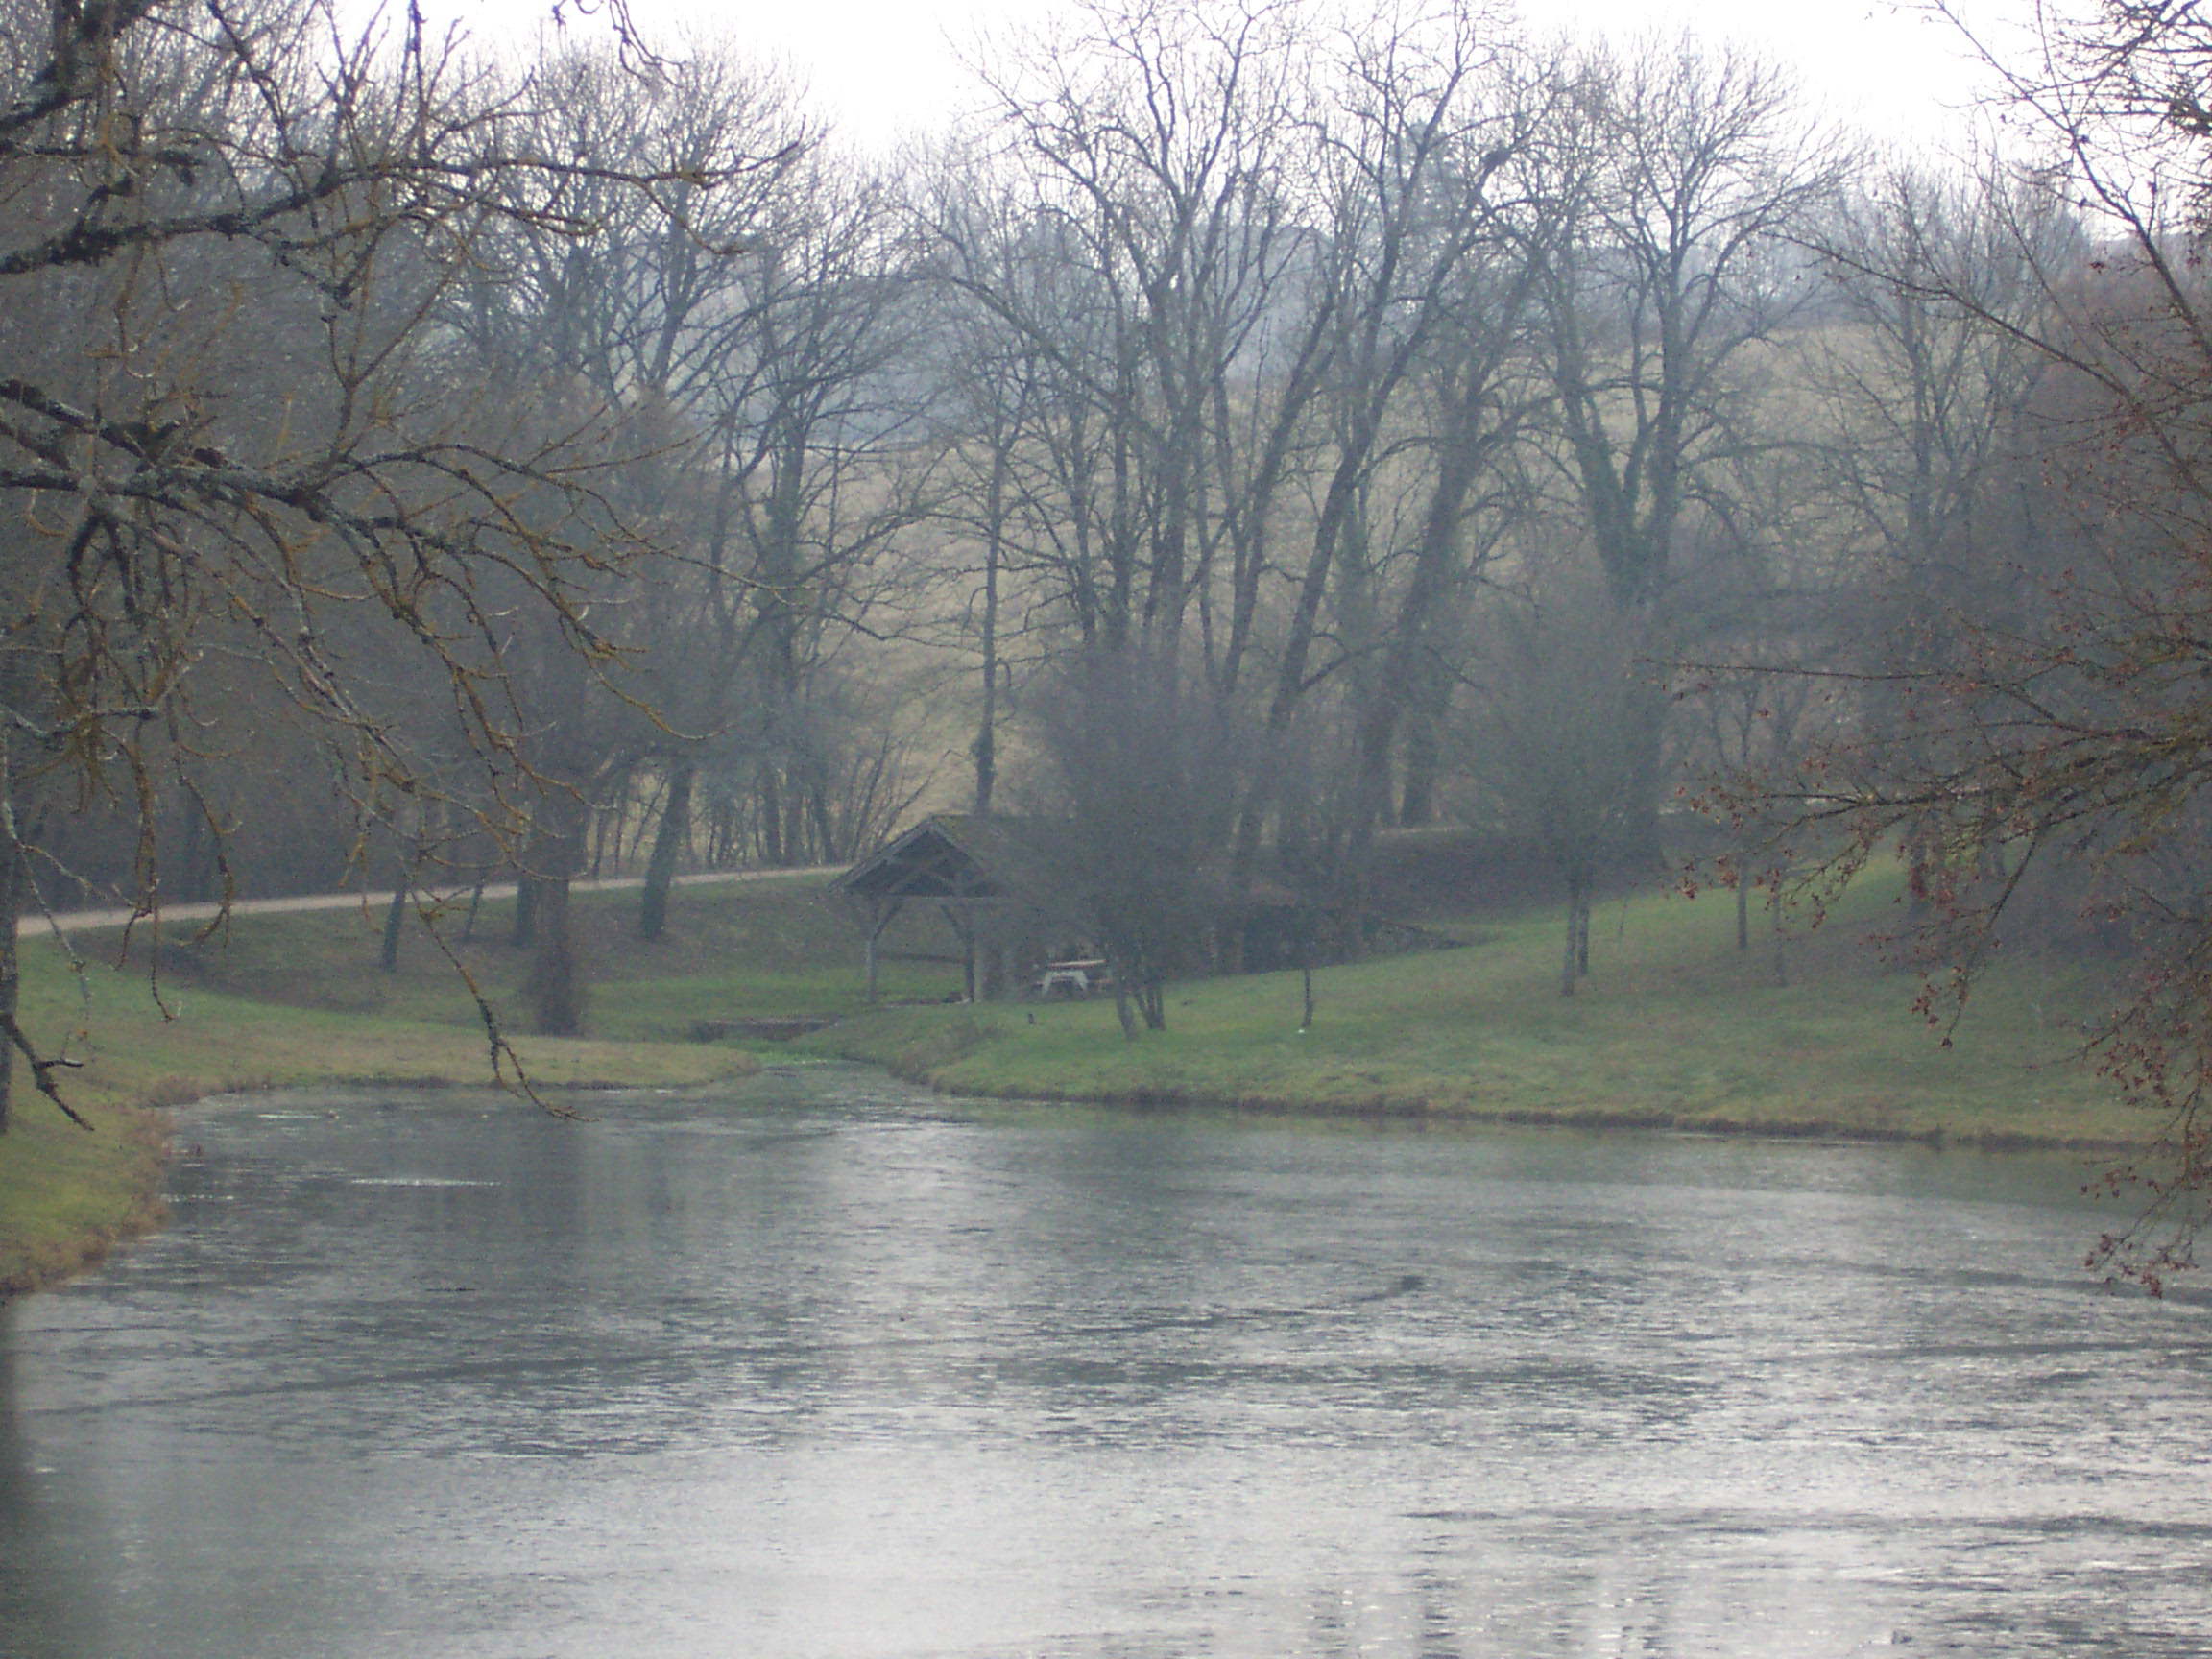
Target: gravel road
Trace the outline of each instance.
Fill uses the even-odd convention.
[[[369,906],[380,909],[389,899],[389,892],[347,892],[236,901],[228,908],[233,916],[332,910]],[[146,912],[124,908],[61,912],[50,920],[43,916],[25,918],[18,926],[19,934],[37,934],[57,926],[65,932],[124,926],[151,919]],[[697,873],[675,878],[679,887],[740,882],[785,877],[830,878],[842,873],[845,865],[812,868]],[[221,904],[210,902],[164,905],[158,915],[163,924],[212,920],[223,912]],[[577,891],[609,891],[642,887],[642,877],[624,877],[579,880],[573,884]],[[517,890],[514,882],[488,885],[483,892],[487,899],[512,898]],[[469,887],[432,890],[446,900],[466,899]]]

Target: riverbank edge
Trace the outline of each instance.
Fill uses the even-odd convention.
[[[0,1308],[19,1297],[53,1286],[96,1268],[120,1246],[158,1230],[169,1214],[162,1191],[172,1150],[170,1127],[155,1105],[117,1105],[100,1113],[104,1124],[92,1133],[113,1133],[121,1150],[141,1161],[120,1202],[104,1216],[15,1246],[21,1260],[0,1263]],[[44,1109],[43,1101],[30,1109]]]
[[[73,1226],[30,1238],[0,1240],[13,1260],[0,1259],[0,1306],[94,1271],[121,1246],[159,1231],[169,1217],[163,1190],[176,1139],[173,1111],[234,1097],[242,1101],[281,1091],[375,1089],[410,1092],[499,1091],[528,1109],[533,1102],[520,1091],[484,1075],[367,1073],[298,1079],[239,1081],[236,1077],[196,1086],[169,1075],[158,1087],[133,1099],[98,1107],[96,1135],[109,1135],[113,1155],[141,1161],[117,1203]],[[566,1098],[658,1086],[622,1078],[582,1078],[534,1086],[549,1105],[558,1106]],[[758,1061],[749,1056],[730,1056],[733,1077],[758,1070]],[[18,1112],[51,1110],[36,1098],[15,1104]]]
[[[968,1078],[950,1081],[950,1070],[992,1038],[974,1027],[943,1029],[935,1042],[877,1042],[865,1014],[804,1041],[803,1046],[827,1056],[877,1065],[902,1081],[971,1098],[1153,1112],[1183,1112],[1467,1126],[1554,1129],[1592,1133],[1643,1133],[1731,1139],[1904,1145],[1984,1153],[2068,1153],[2124,1162],[2153,1150],[2154,1138],[1949,1130],[1941,1126],[1911,1127],[1856,1124],[1818,1115],[1748,1118],[1613,1110],[1587,1106],[1491,1111],[1415,1096],[1378,1095],[1368,1100],[1318,1099],[1275,1094],[1223,1094],[1157,1087],[1131,1091],[1066,1090],[1027,1083],[1017,1089],[996,1089]]]
[[[837,1058],[878,1065],[900,1080],[974,1098],[1149,1112],[1178,1112],[1565,1130],[1588,1133],[1640,1133],[1735,1139],[1892,1144],[1988,1153],[2057,1152],[2118,1159],[2147,1151],[2150,1142],[2095,1136],[1949,1132],[1941,1128],[1895,1128],[1847,1123],[1820,1116],[1748,1118],[1570,1107],[1497,1111],[1384,1095],[1367,1101],[1321,1100],[1272,1094],[1220,1094],[1164,1089],[1114,1092],[1027,1087],[1003,1092],[946,1081],[946,1072],[975,1045],[955,1041],[956,1053],[923,1060],[909,1049],[871,1044],[865,1016],[813,1035],[805,1046]],[[23,1261],[0,1266],[0,1305],[94,1270],[119,1247],[160,1229],[168,1214],[161,1193],[174,1139],[169,1111],[228,1096],[251,1097],[282,1089],[381,1089],[429,1092],[500,1087],[485,1076],[373,1073],[244,1084],[228,1079],[195,1094],[180,1092],[174,1076],[154,1096],[110,1107],[102,1115],[117,1132],[118,1151],[152,1152],[122,1203],[97,1220],[21,1248]],[[540,1087],[549,1101],[653,1086],[628,1078],[584,1078]]]

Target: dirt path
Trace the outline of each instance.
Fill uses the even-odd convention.
[[[336,910],[366,907],[380,909],[389,900],[389,891],[378,893],[347,892],[236,901],[228,908],[233,916]],[[66,932],[125,926],[152,919],[144,912],[122,908],[60,913],[50,920],[42,916],[27,918],[18,925],[20,934],[38,934],[56,926]],[[808,868],[700,873],[676,877],[678,887],[754,881],[787,877],[829,878],[843,872],[845,865]],[[162,906],[158,917],[162,924],[211,921],[224,911],[220,903],[205,902]],[[641,888],[644,880],[640,876],[578,880],[573,885],[576,891],[593,892]],[[511,899],[517,890],[513,882],[486,885],[485,899]],[[468,898],[469,886],[429,890],[447,902]]]

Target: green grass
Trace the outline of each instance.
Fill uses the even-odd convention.
[[[2089,987],[2076,973],[2037,961],[2008,967],[1981,984],[1949,1044],[1911,1012],[1917,979],[1881,967],[1865,935],[1892,919],[1887,893],[1871,883],[1821,932],[1789,946],[1791,985],[1775,985],[1770,949],[1734,950],[1732,899],[1648,896],[1604,909],[1596,920],[1593,974],[1571,999],[1557,994],[1559,919],[1548,911],[1485,922],[1478,946],[1319,970],[1315,1028],[1300,1034],[1301,989],[1295,973],[1190,984],[1170,989],[1168,1031],[1125,1042],[1109,1001],[986,1010],[903,1010],[873,1015],[808,1041],[815,1049],[874,1059],[953,1091],[1006,1096],[1228,1104],[1261,1109],[1432,1115],[1510,1121],[1918,1138],[1985,1144],[2125,1142],[2144,1139],[2148,1127],[2073,1059]]]
[[[636,891],[577,894],[574,918],[589,989],[587,1023],[591,1036],[619,1041],[688,1041],[701,1022],[851,1014],[863,1008],[863,944],[856,912],[826,891],[821,878],[793,877],[680,887],[663,938],[647,944],[635,936]],[[477,1018],[450,961],[421,930],[409,929],[396,974],[379,970],[381,908],[236,918],[226,930],[195,942],[187,935],[163,950],[163,971],[176,984],[337,1012],[473,1026]],[[529,953],[511,948],[512,901],[486,902],[469,938],[458,907],[443,918],[439,931],[510,1029],[528,1024],[522,986]],[[942,999],[959,990],[959,971],[950,964],[892,961],[884,967],[880,988],[887,1000]],[[940,920],[915,910],[884,941],[889,950],[946,952],[951,946]]]
[[[95,1129],[87,1135],[40,1101],[24,1107],[0,1142],[0,1297],[66,1276],[99,1261],[115,1242],[155,1226],[162,1217],[158,1190],[163,1137],[158,1120],[149,1114],[86,1100],[80,1107]]]

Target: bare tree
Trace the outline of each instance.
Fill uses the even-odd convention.
[[[1482,532],[1471,524],[1500,501],[1494,472],[1525,411],[1526,231],[1505,218],[1536,209],[1515,173],[1550,89],[1516,74],[1494,17],[1475,7],[1403,12],[1334,39],[1300,7],[1212,12],[1166,7],[1099,9],[1044,60],[1000,79],[1003,184],[975,182],[976,160],[939,191],[932,222],[942,272],[995,378],[977,412],[969,522],[981,541],[989,657],[997,663],[1010,575],[1033,653],[1052,650],[1037,623],[1057,612],[1082,649],[1128,650],[1163,673],[1193,646],[1213,695],[1264,710],[1257,730],[1285,765],[1259,769],[1239,814],[1232,867],[1249,878],[1267,833],[1334,868],[1381,818],[1403,711],[1418,684],[1433,730],[1449,684],[1434,650]],[[1358,776],[1333,829],[1320,829],[1315,807],[1328,783],[1287,760],[1320,756],[1306,713],[1332,685],[1350,709]],[[1387,531],[1375,517],[1383,493],[1425,505]]]
[[[560,185],[598,164],[534,149],[511,97],[482,97],[468,69],[412,15],[352,32],[320,0],[235,14],[228,7],[16,3],[0,70],[0,194],[11,209],[0,250],[0,460],[10,619],[0,669],[5,757],[0,773],[0,897],[30,904],[48,865],[36,835],[40,800],[108,796],[128,803],[145,827],[167,776],[190,791],[204,662],[209,651],[249,651],[323,740],[350,795],[371,812],[422,776],[409,733],[381,717],[358,668],[414,658],[469,749],[510,783],[520,757],[494,608],[521,605],[589,663],[608,650],[576,603],[587,576],[630,557],[636,545],[593,498],[602,434],[594,411],[568,406],[521,422],[454,371],[450,338],[428,325],[496,226],[530,219],[589,235],[561,205]],[[66,1059],[36,1046],[5,1004],[0,1028],[45,1092]],[[16,912],[0,915],[0,1002],[12,993]],[[494,792],[475,804],[485,824],[512,834],[514,796]],[[160,902],[159,868],[142,859],[132,895],[151,912]]]
[[[1575,565],[1589,555],[1571,533],[1533,525],[1521,539],[1512,586],[1494,588],[1463,668],[1468,693],[1460,728],[1460,817],[1481,828],[1503,831],[1541,850],[1558,873],[1564,899],[1565,926],[1560,992],[1571,997],[1590,971],[1590,915],[1600,878],[1626,862],[1634,845],[1640,733],[1629,712],[1652,691],[1640,613],[1623,611]]]
[[[730,344],[753,325],[757,269],[779,201],[801,156],[820,139],[785,85],[709,41],[639,76],[610,46],[566,52],[534,68],[528,118],[534,141],[548,154],[592,156],[595,169],[562,180],[565,215],[593,228],[582,238],[539,220],[517,221],[488,252],[482,278],[457,299],[458,325],[509,384],[541,398],[579,395],[606,412],[627,436],[625,459],[608,487],[624,518],[688,555],[682,563],[593,594],[594,615],[620,648],[620,695],[566,685],[560,663],[546,659],[533,682],[550,700],[538,729],[563,764],[548,771],[534,866],[523,868],[517,938],[539,952],[532,983],[549,989],[574,980],[568,939],[541,924],[565,916],[565,883],[583,871],[595,812],[624,802],[641,770],[661,781],[660,825],[641,904],[641,932],[658,934],[684,843],[702,744],[728,728],[735,675],[710,580],[700,577],[722,448],[714,436]],[[651,198],[622,187],[631,173],[665,180]]]
[[[1037,732],[1049,769],[1037,802],[1052,830],[1049,847],[1056,883],[1098,939],[1111,966],[1124,1036],[1166,1028],[1165,988],[1171,977],[1204,965],[1215,924],[1237,897],[1222,854],[1251,754],[1225,702],[1188,671],[1179,685],[1166,664],[1102,644],[1062,661],[1037,698]]]
[[[2036,466],[2016,485],[2032,505],[1996,583],[1936,608],[1942,650],[1904,659],[1871,705],[1896,712],[1816,753],[1799,788],[1797,827],[1847,831],[1847,847],[1823,866],[1830,879],[1848,875],[1894,838],[1921,838],[1934,853],[1914,859],[1933,952],[1962,998],[2032,872],[2055,857],[2070,863],[2105,929],[2127,933],[2131,967],[2089,1045],[2117,1085],[2164,1124],[2156,1154],[2135,1171],[2151,1197],[2145,1230],[2107,1238],[2095,1256],[2156,1286],[2188,1265],[2212,1195],[2212,1131],[2203,1113],[2211,1079],[2212,943],[2203,844],[2208,818],[2206,548],[2212,545],[2212,433],[2204,419],[2212,374],[2212,318],[2200,263],[2207,131],[2200,92],[2212,34],[2197,9],[2115,0],[2066,21],[2046,12],[2037,49],[2005,70],[2014,122],[2049,147],[2036,181],[2087,211],[2092,244],[2045,233],[2062,212],[1999,215],[2002,262],[1908,261],[1884,283],[1897,316],[1930,313],[1980,330],[1979,352],[2023,348],[2039,362],[2022,430]],[[1990,285],[1992,271],[2024,275],[2025,302]],[[1932,984],[1922,1005],[1936,1019],[1943,986]]]
[[[1723,481],[1719,466],[1761,441],[1750,403],[1756,352],[1789,311],[1806,264],[1791,241],[1836,182],[1835,160],[1792,120],[1789,87],[1774,70],[1732,49],[1709,49],[1686,39],[1666,47],[1650,42],[1624,60],[1596,53],[1562,64],[1561,115],[1542,155],[1550,193],[1562,206],[1530,243],[1546,312],[1561,468],[1576,498],[1610,599],[1623,613],[1656,613],[1666,602],[1679,540]],[[1647,861],[1657,861],[1664,702],[1655,692],[1625,709],[1637,729],[1636,834]]]
[[[1295,140],[1310,93],[1310,32],[1303,6],[1207,9],[1143,2],[1086,7],[1070,30],[1039,37],[987,78],[999,105],[991,186],[943,191],[932,223],[942,276],[999,327],[1008,358],[1030,364],[1023,464],[1006,481],[1018,491],[1014,538],[1079,639],[1145,650],[1172,664],[1194,636],[1214,684],[1233,689],[1259,622],[1267,532],[1323,350],[1321,320],[1310,314],[1309,239],[1296,220]]]
[[[753,700],[742,762],[756,799],[758,855],[767,864],[833,861],[854,851],[834,805],[842,706],[864,677],[838,672],[837,655],[858,642],[905,631],[900,604],[919,576],[902,550],[906,533],[929,516],[934,499],[928,403],[933,392],[918,370],[921,292],[902,203],[891,180],[818,154],[799,162],[758,236],[742,325],[722,339],[713,393],[714,496],[705,551],[729,646],[743,658],[740,683]]]
[[[1515,164],[1529,137],[1533,113],[1500,69],[1488,14],[1456,7],[1426,29],[1402,19],[1348,48],[1337,95],[1313,116],[1321,157],[1314,315],[1323,321],[1326,351],[1313,403],[1326,431],[1316,508],[1271,682],[1268,731],[1284,733],[1319,673],[1315,661],[1334,580],[1356,565],[1344,587],[1356,591],[1368,583],[1367,560],[1349,557],[1373,540],[1364,511],[1378,472],[1411,432],[1408,406],[1422,390],[1442,391],[1449,435],[1433,448],[1436,489],[1409,597],[1416,612],[1429,610],[1492,435],[1496,386],[1517,328],[1523,288],[1514,278],[1488,279],[1510,239],[1493,183]],[[1244,853],[1257,843],[1262,801],[1245,814]]]

